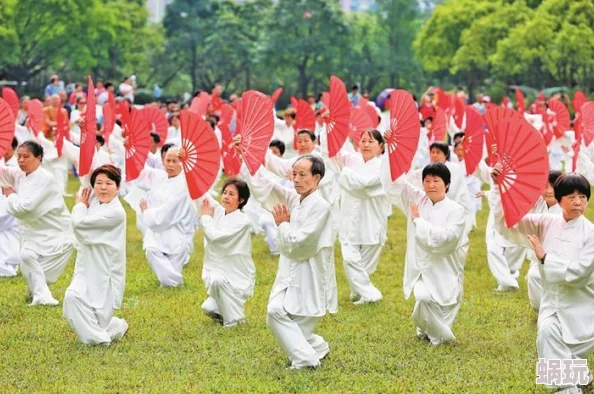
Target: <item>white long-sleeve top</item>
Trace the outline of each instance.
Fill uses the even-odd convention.
[[[285,222],[278,226],[274,239],[280,253],[278,272],[271,293],[270,298],[285,290],[284,309],[291,314],[301,316],[324,316],[326,312],[335,313],[338,308],[336,280],[334,264],[331,258],[333,243],[333,228],[330,218],[330,207],[317,189],[302,201],[296,191],[281,186],[265,174],[266,170],[261,168],[252,178],[244,164],[241,171],[242,176],[248,183],[253,196],[266,206],[273,206],[277,203],[284,203],[288,205],[290,213],[290,223]]]
[[[74,231],[77,241],[77,258],[72,282],[69,287],[79,293],[93,308],[101,308],[108,302],[112,303],[114,309],[119,309],[122,303],[125,287],[126,257],[126,214],[118,198],[114,198],[111,202],[102,205],[93,194],[90,205],[88,209],[84,203],[79,203],[74,206],[71,217]],[[108,291],[111,285],[113,299],[107,299]]]
[[[544,290],[539,313],[539,321],[556,314],[560,321],[563,340],[572,345],[594,340],[594,279],[594,225],[583,215],[567,222],[560,214],[528,214],[509,230],[505,224],[499,191],[495,189],[491,195],[496,225],[501,233],[511,241],[525,247],[532,247],[526,235],[537,235],[546,253],[545,261],[541,268]]]
[[[339,237],[341,243],[356,245],[384,245],[387,238],[387,219],[391,212],[390,201],[382,185],[380,176],[382,161],[381,157],[375,157],[366,162],[360,153],[350,153],[342,150],[336,154],[340,157],[338,162],[343,162],[344,166],[340,172],[339,183],[342,190],[341,197]]]
[[[148,190],[147,198],[148,208],[141,214],[142,222],[145,227],[143,249],[154,248],[164,253],[173,254],[182,252],[186,247],[188,251],[193,251],[193,240],[198,220],[195,212],[191,205],[191,201],[183,172],[176,176],[171,178],[163,171],[145,167],[135,182],[141,189]]]
[[[447,197],[434,204],[427,196],[424,191],[412,185],[401,176],[390,187],[389,194],[402,202],[403,212],[407,217],[407,247],[403,287],[405,298],[409,298],[417,281],[422,278],[431,295],[442,306],[453,305],[461,301],[463,293],[464,269],[469,243],[465,230],[464,209],[457,203]],[[411,221],[409,207],[410,202],[418,205],[420,217]]]
[[[273,140],[276,139],[282,141],[285,145],[285,152],[284,157],[288,158],[296,157],[297,153],[294,149],[293,144],[294,144],[295,132],[293,126],[288,126],[284,120],[279,119],[275,116],[275,121],[274,130],[272,138]]]
[[[64,202],[61,191],[59,191],[53,177],[48,171],[41,167],[27,175],[19,168],[0,166],[0,186],[14,188],[16,192],[7,197],[7,212],[18,219],[21,230],[21,249],[29,249],[43,256],[60,253],[73,245],[73,237],[69,213]]]
[[[8,213],[7,208],[7,197],[0,192],[0,233],[4,232],[7,233],[14,233],[14,235],[18,240],[19,228],[17,219],[12,215]],[[16,155],[14,155],[6,162],[0,157],[0,166],[5,165],[8,167],[18,168],[18,164],[16,159]],[[6,250],[7,249],[17,248],[17,251],[19,246],[18,242],[14,246],[13,244],[7,245],[0,245],[0,249]]]
[[[203,198],[207,198],[214,209],[214,216],[200,215],[200,224],[204,234],[204,261],[202,275],[204,282],[208,285],[210,274],[215,273],[222,274],[237,291],[246,296],[253,295],[256,276],[256,270],[252,255],[251,226],[247,215],[239,210],[226,214],[224,208],[207,194],[202,198],[194,201],[194,207],[199,213]]]

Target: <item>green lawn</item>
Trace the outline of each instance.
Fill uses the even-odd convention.
[[[162,289],[147,264],[142,250],[141,236],[135,226],[135,214],[126,206],[128,213],[128,269],[124,307],[117,313],[128,321],[131,328],[122,341],[109,347],[86,347],[80,344],[62,316],[61,307],[28,307],[25,302],[25,287],[22,277],[0,280],[0,392],[86,393],[291,392],[316,392],[513,393],[547,392],[544,388],[535,386],[536,339],[536,313],[529,307],[524,279],[518,293],[495,293],[496,284],[487,267],[484,242],[487,207],[479,214],[479,230],[473,231],[466,269],[465,299],[455,324],[456,344],[434,348],[416,338],[411,318],[413,299],[405,301],[402,292],[403,265],[405,249],[405,223],[403,215],[398,212],[390,219],[388,240],[378,270],[371,278],[384,295],[384,300],[377,305],[353,306],[348,299],[349,294],[341,263],[337,264],[340,308],[338,314],[326,317],[316,330],[330,343],[331,353],[320,369],[311,371],[291,371],[287,369],[287,360],[265,325],[266,302],[276,273],[277,259],[269,256],[263,237],[254,237],[254,258],[258,270],[255,296],[247,302],[248,324],[230,330],[219,326],[201,313],[200,305],[206,297],[201,275],[203,249],[201,232],[196,237],[196,249],[184,274],[186,285],[178,289]],[[70,264],[62,278],[51,287],[55,297],[61,300],[71,279],[74,265]],[[70,181],[70,189],[77,187],[79,182]],[[588,216],[594,219],[594,210],[591,205]]]

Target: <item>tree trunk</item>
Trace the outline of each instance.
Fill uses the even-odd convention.
[[[302,66],[299,66],[298,69],[299,76],[298,80],[299,86],[299,90],[302,98],[304,98],[307,96],[308,84],[308,79],[306,73],[306,68]]]
[[[192,94],[196,92],[197,90],[197,53],[196,44],[195,46],[193,42],[191,43],[192,47],[192,51],[191,68],[190,72],[192,83]]]

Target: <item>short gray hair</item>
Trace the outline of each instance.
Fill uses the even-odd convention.
[[[305,159],[310,161],[312,165],[311,166],[311,171],[312,175],[320,175],[320,181],[324,177],[325,173],[325,165],[323,160],[319,157],[315,155],[310,154],[306,154],[298,158],[293,165],[293,166],[298,162]]]

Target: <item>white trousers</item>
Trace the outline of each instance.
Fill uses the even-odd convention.
[[[27,249],[21,250],[21,268],[24,279],[28,286],[28,292],[32,297],[32,301],[31,305],[58,305],[59,302],[53,297],[48,285],[54,283],[61,275],[70,259],[73,250],[72,246],[68,246],[63,252],[48,256],[42,256],[31,250]]]
[[[502,246],[490,238],[487,242],[487,260],[489,268],[494,277],[501,288],[511,288],[515,289],[519,288],[518,282],[519,272],[525,260],[526,248],[518,246]]]
[[[557,315],[554,314],[538,320],[537,347],[538,357],[546,359],[558,359],[562,360],[567,359],[587,359],[589,355],[594,349],[594,339],[580,344],[569,344],[565,343],[562,337],[562,327]],[[560,386],[549,386],[550,388],[567,387],[571,387],[559,385]]]
[[[292,368],[315,367],[320,364],[320,360],[326,356],[330,350],[328,345],[322,337],[313,333],[316,325],[322,317],[298,316],[289,314],[284,308],[284,300],[286,293],[286,289],[269,300],[267,311],[267,325],[273,334],[283,350],[290,360]]]
[[[270,253],[274,254],[278,254],[279,252],[275,242],[274,239],[275,234],[277,230],[276,224],[272,222],[270,223],[263,223],[263,227],[265,232],[265,240],[269,248]]]
[[[527,283],[528,292],[528,296],[530,304],[534,309],[538,311],[540,307],[543,291],[541,276],[539,267],[539,263],[535,261],[531,261],[529,270],[526,277]]]
[[[113,297],[111,287],[110,287],[107,294],[105,305],[101,308],[94,308],[88,304],[84,298],[76,290],[67,289],[64,300],[63,314],[81,342],[89,345],[104,344],[108,344],[112,341],[121,339],[129,327],[125,320],[113,316]]]
[[[383,246],[381,244],[373,245],[353,245],[341,243],[344,270],[349,284],[352,299],[359,298],[364,301],[371,302],[375,302],[382,299],[382,293],[371,283],[370,274],[374,273],[377,267]]]
[[[244,309],[244,305],[247,299],[229,283],[223,274],[216,272],[212,272],[209,276],[206,281],[207,292],[209,296],[202,305],[202,309],[206,315],[216,320],[222,319],[224,326],[229,327],[244,323],[246,320]]]
[[[460,302],[454,305],[442,306],[433,298],[421,277],[416,283],[413,290],[415,299],[415,304],[412,315],[413,320],[417,328],[418,335],[426,335],[433,345],[439,345],[445,342],[453,341],[455,337],[451,329],[460,307]]]
[[[0,277],[12,277],[17,275],[18,267],[20,256],[19,247],[20,249],[20,234],[18,226],[14,226],[7,229],[0,229]]]
[[[157,277],[162,287],[174,287],[183,285],[182,269],[189,259],[190,252],[186,251],[175,254],[166,254],[154,248],[146,248],[146,256],[150,267]]]

